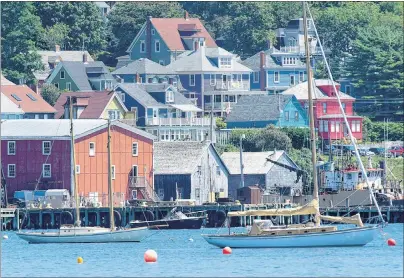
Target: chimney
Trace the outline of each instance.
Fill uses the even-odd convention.
[[[266,64],[266,55],[264,51],[261,51],[260,54],[260,79],[259,81],[260,85],[260,89],[261,91],[265,91],[266,85],[266,74],[265,70]]]
[[[151,60],[151,53],[152,47],[151,32],[152,26],[151,21],[152,17],[150,16],[147,17],[146,28],[146,57]]]
[[[60,45],[57,45],[56,43],[55,48],[55,52],[59,53],[60,51]]]
[[[88,64],[88,60],[87,53],[85,52],[83,52],[83,62],[84,64]]]
[[[186,10],[184,13],[184,19],[187,20],[189,19],[189,14]]]

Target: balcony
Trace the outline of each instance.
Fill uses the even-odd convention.
[[[129,188],[146,188],[148,185],[148,180],[147,182],[146,177],[138,176],[132,176],[130,177],[129,178]]]
[[[151,119],[147,119],[146,121],[146,125],[149,126],[209,126],[210,124],[210,119],[208,118],[153,118]]]
[[[205,91],[244,91],[249,90],[249,80],[235,81],[228,81],[216,80],[215,84],[211,84],[209,79],[204,80],[204,87]]]

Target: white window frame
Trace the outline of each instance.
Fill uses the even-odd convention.
[[[296,83],[295,75],[290,75],[290,85],[293,85],[293,87]],[[293,82],[292,84],[292,80],[293,78]]]
[[[324,126],[324,130],[322,131],[327,132],[329,131],[329,127],[328,122],[330,121],[323,121]]]
[[[81,170],[80,165],[76,165],[75,172],[75,174],[80,174]]]
[[[45,178],[50,178],[52,177],[51,164],[43,164],[42,173],[42,177]],[[44,167],[46,167],[49,166],[49,175],[45,175],[45,173],[48,171],[44,169],[46,168]]]
[[[357,121],[356,122],[356,128],[357,132],[361,132],[361,121],[359,120]]]
[[[140,43],[140,53],[145,53],[146,51],[146,45],[145,40],[141,40]]]
[[[230,57],[221,57],[217,58],[219,59],[219,68],[232,68],[232,58]]]
[[[284,111],[284,117],[285,121],[289,121],[290,119],[289,111]]]
[[[335,132],[335,121],[331,121],[331,131],[332,133]]]
[[[195,74],[190,74],[189,77],[189,86],[195,86],[196,81],[196,77]],[[191,82],[192,80],[192,76],[193,78],[193,82]]]
[[[138,148],[138,142],[132,142],[132,156],[138,156],[139,149]],[[134,149],[136,150],[134,153]],[[136,145],[136,149],[135,147]]]
[[[139,169],[138,165],[134,164],[133,164],[131,168],[131,174],[130,172],[131,177],[139,177]],[[136,168],[136,175],[134,175],[135,173],[134,168]]]
[[[321,120],[319,120],[319,132],[323,132],[323,121]]]
[[[280,72],[278,71],[274,71],[274,83],[279,83],[280,81]],[[278,78],[276,78],[277,75]]]
[[[338,132],[339,134],[340,130],[340,125],[341,123],[337,121],[335,123],[335,128],[336,132]]]
[[[66,89],[69,91],[71,91],[71,82],[67,82],[66,85]]]
[[[327,112],[327,104],[328,103],[324,102],[322,104],[322,110],[323,114],[326,114]]]
[[[16,176],[16,164],[8,164],[7,169],[7,177],[10,178],[15,178]],[[14,169],[14,175],[10,175],[10,167],[13,167]]]
[[[108,112],[108,118],[111,120],[115,120],[120,119],[120,111],[115,109],[116,110],[112,109],[111,110],[107,110]],[[110,116],[112,115],[113,117]]]
[[[166,102],[174,102],[174,92],[170,90],[166,91]]]
[[[299,83],[304,82],[304,71],[300,71],[299,74]]]
[[[8,141],[7,146],[7,154],[10,155],[16,155],[16,141]],[[14,152],[10,152],[10,147],[11,143],[14,144]]]
[[[51,154],[52,144],[51,146],[51,141],[42,141],[42,154],[45,155],[49,155]],[[45,152],[45,144],[48,143],[49,143],[49,152]]]
[[[96,151],[96,143],[94,142],[89,142],[89,156],[93,157],[94,155],[95,157]],[[93,148],[90,146],[93,145]]]
[[[155,40],[154,47],[155,45],[155,52],[160,52],[161,48],[161,45],[159,40]],[[157,47],[158,45],[158,49],[157,51]]]
[[[299,121],[299,112],[297,111],[295,111],[295,113],[294,117],[295,121]]]
[[[342,108],[345,113],[346,111],[346,103],[340,103],[342,104]]]
[[[120,93],[119,95],[123,103],[124,102],[126,101],[126,97],[125,93]]]
[[[253,83],[258,83],[259,82],[260,72],[253,72]]]
[[[65,79],[65,72],[66,71],[62,70],[60,72],[60,79]],[[63,72],[63,76],[62,78],[62,74]]]
[[[216,80],[216,74],[210,74],[210,84],[211,86],[215,86],[217,81]],[[213,79],[212,77],[213,75]]]
[[[115,180],[116,176],[116,169],[115,165],[111,165],[111,179],[114,180]]]

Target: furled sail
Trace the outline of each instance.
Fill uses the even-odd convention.
[[[316,214],[318,211],[318,201],[314,199],[309,203],[305,205],[293,208],[284,208],[264,210],[257,210],[239,211],[229,212],[227,217],[244,216],[280,216],[285,215],[283,216],[298,215],[307,215]]]
[[[361,219],[359,212],[358,214],[354,215],[350,217],[338,217],[321,215],[320,217],[322,220],[326,220],[326,221],[343,223],[348,224],[354,224],[360,227],[362,227],[364,226]]]

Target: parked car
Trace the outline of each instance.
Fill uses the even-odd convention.
[[[378,147],[373,147],[375,148],[371,148],[368,150],[373,152],[377,155],[384,155],[385,149],[386,148]]]
[[[364,156],[374,156],[375,154],[375,153],[367,149],[358,149],[359,153],[359,155]]]
[[[392,154],[393,157],[404,156],[404,147],[402,146],[396,146],[391,148],[387,151]]]

